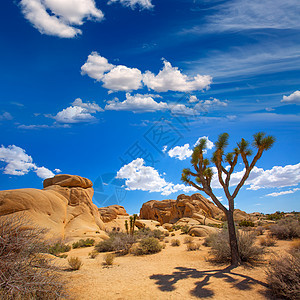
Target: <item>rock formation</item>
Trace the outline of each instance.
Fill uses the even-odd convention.
[[[207,222],[213,221],[215,219],[220,219],[223,215],[222,211],[211,202],[200,194],[197,193],[189,196],[182,194],[177,197],[177,200],[163,200],[161,201],[151,200],[143,204],[143,205],[140,211],[140,219],[149,219],[156,220],[160,222],[160,224],[169,223],[175,224],[179,220],[186,217],[196,219],[203,222],[205,218]]]
[[[44,189],[40,190],[31,188],[14,190],[0,191],[0,216],[13,214],[16,215],[21,215],[29,219],[34,223],[49,230],[48,235],[49,237],[73,240],[78,238],[87,237],[99,237],[104,238],[107,236],[104,232],[105,227],[100,215],[97,207],[92,203],[92,199],[94,191],[92,182],[88,179],[78,176],[61,174],[44,180]]]
[[[115,219],[119,216],[129,216],[126,211],[124,207],[119,205],[112,205],[110,206],[109,206],[101,208],[98,209],[102,220],[106,223],[111,221]]]
[[[221,219],[223,222],[225,219],[224,213],[212,202],[207,199],[200,194],[198,193],[189,196],[182,194],[177,197],[177,200],[171,200],[171,199],[159,201],[155,200],[151,200],[143,204],[143,205],[140,211],[140,218],[143,219],[156,220],[161,224],[169,223],[173,224],[177,222],[181,225],[185,224],[189,225],[202,224],[215,224],[220,223]],[[234,215],[236,222],[249,218],[249,216],[244,212],[240,210],[235,210]]]

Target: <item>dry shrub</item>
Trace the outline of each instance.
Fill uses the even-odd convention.
[[[258,226],[256,229],[256,233],[259,237],[259,235],[263,235],[263,234],[265,230],[265,228],[261,226]]]
[[[181,244],[179,239],[172,239],[171,241],[171,245],[174,246],[180,246],[180,244]]]
[[[277,298],[291,299],[293,300],[300,299],[300,252],[295,252],[292,254],[287,254],[283,256],[272,259],[268,268],[266,272],[267,274],[267,282],[273,294]]]
[[[205,237],[203,244],[203,245],[207,247],[211,247],[212,246],[212,242],[216,239],[217,239],[218,235],[218,233],[213,233],[209,234],[209,235]]]
[[[187,250],[190,251],[195,251],[200,249],[200,245],[199,243],[189,242],[191,243],[187,243]]]
[[[272,235],[279,239],[285,240],[289,239],[298,238],[300,237],[300,224],[298,220],[294,219],[283,219],[277,222],[277,224],[270,226],[270,231]]]
[[[261,260],[265,250],[261,247],[255,245],[256,235],[251,232],[247,232],[241,231],[243,232],[237,232],[238,247],[240,256],[242,262],[253,262]],[[223,263],[231,261],[231,253],[230,248],[228,230],[223,230],[217,234],[213,234],[210,240],[211,246],[212,248],[210,253],[214,256],[213,260],[217,262]]]
[[[274,239],[269,235],[265,236],[267,237],[261,237],[259,241],[260,245],[262,246],[271,247],[276,245],[276,240]]]
[[[165,237],[168,237],[170,235],[169,231],[165,231],[164,233]]]
[[[109,239],[101,241],[95,246],[95,250],[99,252],[105,252],[118,251],[119,253],[126,254],[129,252],[130,247],[134,244],[136,240],[135,236],[129,235],[125,233],[117,232],[119,233],[111,233]]]
[[[291,245],[290,250],[291,253],[296,253],[296,252],[300,253],[300,239],[296,239],[298,240],[294,240]]]
[[[69,252],[71,250],[71,246],[70,246],[66,244],[62,241],[58,241],[52,245],[49,246],[48,251],[51,254],[60,257],[61,252],[62,253]]]
[[[134,247],[131,252],[135,255],[153,254],[161,251],[162,250],[162,246],[159,242],[159,240],[153,237],[147,237],[149,238],[142,239],[139,243],[139,244]]]
[[[192,242],[193,241],[193,237],[189,236],[188,236],[184,238],[184,244],[187,244]]]
[[[71,270],[79,270],[83,264],[80,258],[76,257],[70,257],[68,260],[69,265]]]
[[[89,253],[89,258],[94,259],[99,255],[99,252],[94,249],[93,251]]]
[[[44,235],[46,231],[33,225],[23,216],[4,216],[0,218],[0,299],[57,299],[63,296],[63,282],[57,271],[59,270],[53,265],[52,260],[44,253],[48,251],[47,246],[44,242]]]
[[[171,236],[175,236],[175,233],[173,232],[172,231]]]
[[[109,265],[113,265],[114,259],[115,257],[116,256],[111,253],[108,253],[110,254],[106,254],[104,257],[104,261],[103,264],[109,266]]]

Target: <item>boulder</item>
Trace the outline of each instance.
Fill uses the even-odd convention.
[[[14,190],[0,191],[0,216],[6,216],[11,214],[23,216],[39,227],[43,227],[48,229],[47,237],[58,239],[74,240],[85,237],[95,237],[106,238],[107,236],[104,231],[105,227],[97,208],[92,201],[93,193],[92,182],[88,179],[79,176],[59,174],[44,181],[44,189],[40,190],[31,188]]]
[[[189,235],[193,235],[199,237],[205,237],[211,234],[218,232],[218,229],[211,227],[203,225],[195,225],[190,228],[188,233]]]
[[[100,214],[101,218],[105,223],[110,222],[115,219],[119,216],[129,216],[126,211],[124,207],[119,205],[111,205],[111,206],[100,208],[98,210]]]

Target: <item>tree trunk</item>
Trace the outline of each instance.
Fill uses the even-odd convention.
[[[237,266],[241,264],[241,259],[239,253],[237,239],[234,223],[233,215],[233,211],[229,210],[228,210],[226,215],[227,215],[228,228],[229,236],[229,240],[231,252],[231,266]]]

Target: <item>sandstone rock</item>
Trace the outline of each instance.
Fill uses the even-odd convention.
[[[128,216],[128,215],[124,207],[119,205],[111,205],[111,206],[100,208],[98,210],[100,214],[102,220],[106,223],[111,221],[115,219],[119,216]]]
[[[223,212],[210,201],[204,197],[200,194],[194,194],[190,196],[182,194],[177,197],[177,200],[166,200],[160,201],[152,200],[144,203],[140,211],[140,218],[145,219],[149,219],[156,220],[162,224],[166,223],[170,223],[174,224],[180,219],[186,217],[198,219],[202,224],[204,221],[204,217],[211,220],[220,218],[223,216]]]
[[[205,237],[213,233],[216,233],[218,230],[215,228],[203,225],[196,225],[192,227],[191,227],[188,233],[189,235],[193,235],[199,237]]]
[[[44,180],[44,190],[32,189],[23,189],[0,191],[0,216],[12,214],[18,215],[22,215],[41,227],[49,229],[48,237],[75,240],[79,237],[99,237],[104,238],[108,236],[103,232],[105,227],[97,208],[92,202],[93,193],[92,182],[85,178],[78,176],[60,175]]]

